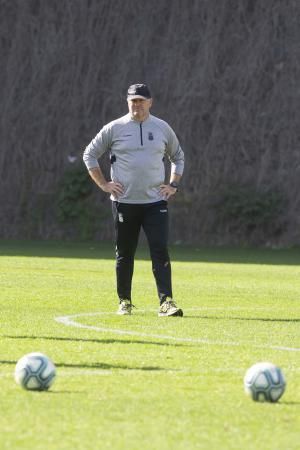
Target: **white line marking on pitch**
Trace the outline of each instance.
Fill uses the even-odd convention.
[[[76,318],[101,315],[111,315],[116,313],[108,312],[97,312],[95,313],[82,313],[65,316],[62,316],[54,318],[56,322],[69,326],[80,328],[88,329],[99,332],[103,332],[121,335],[129,335],[142,337],[159,339],[176,341],[177,342],[186,342],[204,344],[210,345],[233,346],[250,345],[257,348],[268,348],[274,350],[278,350],[294,352],[300,352],[300,348],[297,348],[264,344],[255,344],[247,342],[219,341],[214,341],[209,339],[189,338],[184,338],[160,334],[151,334],[135,331],[102,327],[90,325],[82,324],[74,320]],[[145,310],[141,310],[141,312],[145,312]]]
[[[112,371],[110,370],[100,369],[78,369],[74,370],[73,368],[70,368],[70,370],[59,370],[59,377],[64,377],[83,376],[88,376],[92,375],[101,376],[111,375]],[[7,373],[2,373],[0,374],[0,378],[7,377],[12,378],[10,377],[14,377],[14,372],[5,372]]]

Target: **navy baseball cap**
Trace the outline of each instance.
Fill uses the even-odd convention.
[[[135,99],[137,98],[148,99],[152,98],[151,95],[150,91],[147,85],[145,84],[133,84],[135,85],[131,85],[128,89],[127,96],[128,99]]]

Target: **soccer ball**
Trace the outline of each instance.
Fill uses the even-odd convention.
[[[285,391],[286,383],[284,376],[280,368],[269,362],[262,362],[254,365],[247,370],[244,379],[244,385],[245,391],[253,400],[261,402],[277,402],[284,392]]]
[[[35,390],[39,391],[48,390],[53,383],[56,375],[56,369],[53,363],[47,356],[39,352],[35,352],[24,355],[17,363],[15,369],[14,375],[16,383],[20,385],[25,389],[30,390]]]

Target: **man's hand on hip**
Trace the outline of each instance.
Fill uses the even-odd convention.
[[[117,182],[109,181],[100,185],[100,187],[103,191],[111,194],[116,197],[118,197],[123,194],[124,190],[123,191],[123,186],[119,183]]]
[[[165,184],[161,185],[160,186],[160,192],[165,199],[166,200],[168,200],[172,195],[176,194],[177,190],[178,189],[173,187],[169,184],[165,185]]]

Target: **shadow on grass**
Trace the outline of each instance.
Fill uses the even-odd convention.
[[[79,342],[89,343],[106,344],[134,344],[151,345],[164,346],[181,347],[185,347],[186,344],[163,342],[142,340],[126,339],[123,340],[119,339],[92,339],[64,337],[48,336],[22,336],[2,335],[1,338],[13,339],[17,339],[26,340],[24,339],[33,340],[51,340],[56,341]]]
[[[56,368],[65,368],[96,369],[107,370],[116,369],[129,370],[152,371],[170,371],[170,370],[174,371],[174,369],[164,368],[157,366],[144,366],[140,367],[130,366],[126,364],[108,364],[100,362],[98,363],[91,363],[93,364],[85,363],[78,364],[66,363],[55,363]],[[6,360],[0,360],[0,365],[16,365],[18,361]]]
[[[40,394],[46,393],[47,394],[53,395],[62,394],[79,394],[86,395],[86,391],[82,391],[66,390],[57,390],[54,388],[56,390],[52,390],[53,388],[49,389],[51,390],[41,391],[37,391],[33,390],[29,392],[36,392]]]
[[[31,394],[42,395],[47,395],[52,394],[50,395],[65,394],[79,394],[86,395],[86,391],[66,390],[58,390],[54,388],[56,390],[53,390],[53,386],[47,390],[29,389],[21,389],[23,390],[30,393],[31,396]]]
[[[296,322],[294,323],[300,322],[300,319],[296,318],[290,319],[284,319],[260,318],[256,318],[236,317],[228,317],[212,316],[196,315],[198,316],[192,315],[185,315],[185,318],[191,318],[195,319],[195,318],[199,319],[218,320],[225,320],[246,321],[253,321],[270,322],[274,323],[281,322],[291,323]]]
[[[202,262],[252,264],[289,265],[300,265],[300,248],[284,249],[242,248],[215,247],[209,248],[193,246],[174,245],[170,247],[170,255],[172,261]],[[114,260],[114,246],[113,242],[76,242],[54,241],[30,241],[0,240],[0,256],[50,257],[64,258],[95,259],[103,259]],[[149,260],[149,249],[144,243],[140,243],[135,259],[145,260]]]
[[[300,401],[285,401],[279,400],[281,401],[277,404],[282,405],[294,406],[298,406],[300,405]]]

